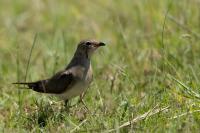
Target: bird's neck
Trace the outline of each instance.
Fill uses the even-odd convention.
[[[82,67],[89,68],[90,64],[90,58],[86,55],[83,53],[75,53],[74,57],[72,59],[66,69],[70,68],[75,65],[84,66]]]

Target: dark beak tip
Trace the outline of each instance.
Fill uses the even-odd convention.
[[[105,46],[106,44],[102,42],[101,43],[100,41],[99,46]]]

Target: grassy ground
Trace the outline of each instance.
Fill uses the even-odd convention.
[[[66,1],[62,0],[58,1],[54,0],[20,0],[16,1],[6,0],[0,0],[0,92],[0,132],[56,132],[110,132],[181,132],[199,132],[200,128],[200,92],[199,88],[200,84],[200,14],[200,0],[194,0],[168,1],[166,0],[142,0],[138,1],[128,0],[99,0],[92,2],[88,0],[83,1],[73,0]],[[83,105],[79,104],[67,110],[63,108],[63,102],[53,97],[41,94],[28,90],[21,89],[11,84],[13,82],[26,80],[32,81],[48,77],[57,71],[65,67],[69,61],[79,41],[88,38],[92,38],[106,42],[108,45],[100,49],[93,59],[94,77],[94,81],[88,90],[85,99],[87,105],[91,112],[88,112]],[[32,45],[36,34],[37,36],[34,49],[33,50],[27,75],[26,72],[28,60]],[[74,98],[70,104],[75,104],[79,98]]]

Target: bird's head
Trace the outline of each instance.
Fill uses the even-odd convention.
[[[96,50],[97,49],[102,46],[105,46],[105,43],[93,40],[83,40],[85,41],[81,41],[78,46],[76,52],[78,54],[84,55],[88,58],[90,58],[92,55]]]

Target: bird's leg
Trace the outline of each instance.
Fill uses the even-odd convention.
[[[80,97],[80,101],[82,98],[82,101],[85,95],[85,92],[84,92],[82,93],[81,93]]]
[[[80,98],[78,102],[78,103],[82,103],[84,106],[85,104],[83,100],[83,98],[85,95],[84,91],[82,94],[81,92]]]
[[[84,91],[80,96],[79,104],[81,102],[89,112],[90,112],[90,111],[86,105],[83,99],[83,98],[85,95]]]

